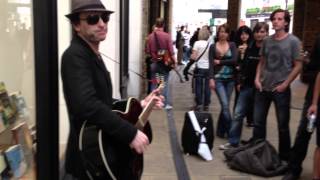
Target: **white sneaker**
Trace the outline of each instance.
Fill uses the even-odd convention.
[[[227,144],[220,145],[219,148],[221,150],[227,150],[233,147],[232,146],[230,143],[225,143]]]
[[[169,110],[174,108],[170,105],[168,103],[165,107],[166,110]]]

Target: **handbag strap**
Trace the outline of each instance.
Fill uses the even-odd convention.
[[[203,52],[201,54],[195,61],[197,61],[203,56],[207,49],[209,45],[209,42],[207,42],[207,45]]]
[[[208,41],[206,47],[199,57],[195,60],[196,64],[196,68],[198,68],[197,63],[198,60],[203,56],[207,49],[209,45],[209,43]]]
[[[158,37],[156,32],[154,32],[155,42],[156,40],[156,45],[157,51],[160,47],[160,45]]]

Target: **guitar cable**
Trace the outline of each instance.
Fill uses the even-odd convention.
[[[114,59],[113,59],[105,54],[101,52],[99,52],[101,55],[105,57],[109,60],[119,65],[120,65],[120,62],[119,62]],[[133,73],[142,78],[143,79],[145,79],[149,81],[153,81],[151,80],[150,80],[146,77],[139,73],[129,68],[128,70]]]
[[[83,142],[83,134],[84,128],[87,122],[88,121],[85,121],[82,126],[80,130],[79,141],[79,149],[81,153],[83,149],[82,146],[83,148],[82,140]],[[86,168],[85,172],[86,170],[86,173],[90,180],[94,180],[92,176],[88,170]]]
[[[102,138],[102,130],[99,130],[98,134],[98,138],[99,144],[100,154],[102,158],[102,159],[107,171],[112,179],[113,180],[117,180],[113,173],[112,172],[107,162],[104,151],[103,147]]]
[[[152,79],[151,80],[139,73],[129,68],[128,69],[128,70],[141,78],[147,80],[152,83],[155,83],[155,81],[156,80]],[[116,60],[112,58],[101,52],[99,52],[100,54],[109,60],[119,65],[121,64]],[[171,69],[174,71],[176,71],[174,72],[178,75],[180,83],[184,83],[183,79],[181,75],[176,68]]]
[[[109,175],[112,179],[113,180],[117,180],[111,170],[107,162],[104,152],[102,142],[102,130],[99,130],[98,135],[99,151],[103,162]],[[81,127],[80,131],[79,142],[79,150],[82,151],[83,149],[83,132],[85,127],[87,123],[87,121],[85,121]],[[94,179],[89,171],[86,168],[86,173],[90,180],[94,180]]]

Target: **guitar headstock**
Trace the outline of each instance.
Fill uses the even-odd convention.
[[[162,90],[163,90],[165,86],[164,75],[162,75],[158,73],[156,73],[156,78],[158,86],[157,90],[160,92],[162,92]]]

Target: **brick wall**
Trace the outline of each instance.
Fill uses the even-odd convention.
[[[295,0],[294,12],[293,23],[293,34],[300,38],[303,43],[304,49],[310,51],[314,42],[315,38],[320,32],[320,0]],[[240,0],[228,0],[228,9],[227,13],[228,23],[233,31],[237,29],[240,17]]]
[[[293,29],[293,33],[297,36],[303,41],[303,45],[304,49],[310,51],[317,35],[320,34],[320,1],[318,0],[295,0],[294,19]]]
[[[320,34],[320,1],[318,0],[306,0],[306,5],[304,11],[305,16],[304,17],[303,37],[303,41],[304,45],[305,48],[310,50],[310,49],[314,43],[314,41],[317,35]]]

